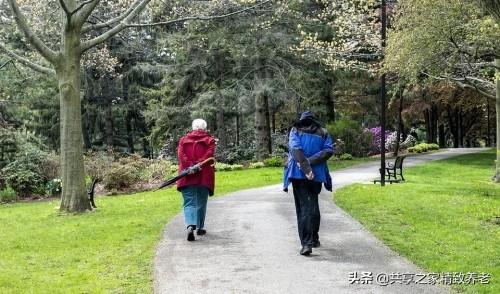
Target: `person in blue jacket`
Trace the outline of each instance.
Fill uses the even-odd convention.
[[[327,164],[327,160],[333,155],[334,151],[332,138],[322,126],[321,122],[309,110],[300,115],[300,120],[294,123],[289,135],[289,148],[288,161],[284,173],[284,191],[288,191],[288,187],[290,183],[292,184],[296,210],[299,237],[303,248],[299,251],[301,255],[308,255],[312,253],[312,248],[320,246],[319,236],[320,218],[320,213],[318,199],[323,184],[328,191],[332,191],[332,183]]]

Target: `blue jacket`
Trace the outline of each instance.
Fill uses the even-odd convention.
[[[294,127],[290,132],[289,137],[289,151],[287,164],[284,171],[284,191],[287,191],[290,183],[290,179],[306,179],[304,170],[312,170],[314,177],[313,181],[322,182],[328,191],[332,191],[332,181],[328,168],[327,161],[333,154],[334,149],[332,137],[327,134],[325,130],[319,129],[315,132],[302,131]]]

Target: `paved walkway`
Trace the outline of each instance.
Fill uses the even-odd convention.
[[[206,228],[208,233],[190,244],[186,240],[182,214],[174,218],[167,226],[162,240],[158,245],[155,261],[155,293],[339,293],[448,293],[448,288],[421,284],[380,286],[376,283],[366,285],[349,283],[349,272],[372,272],[375,277],[379,273],[421,273],[422,271],[389,249],[364,228],[361,224],[343,211],[334,204],[330,193],[324,190],[320,196],[321,220],[320,238],[322,246],[314,250],[310,258],[298,255],[300,247],[297,231],[293,196],[281,191],[281,184],[236,192],[209,202]],[[378,176],[378,161],[333,172],[334,189],[357,182],[366,182]],[[485,150],[481,149],[451,149],[439,153],[419,155],[405,159],[405,167],[425,162]]]

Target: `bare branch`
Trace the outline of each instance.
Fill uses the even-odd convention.
[[[49,75],[54,75],[56,74],[55,70],[39,65],[21,56],[6,48],[6,46],[2,43],[0,43],[0,51],[3,51],[8,55],[16,60],[20,63],[38,72],[43,73]]]
[[[68,18],[70,18],[72,14],[69,10],[64,1],[65,0],[59,0],[60,5]]]
[[[141,12],[144,8],[151,0],[143,0],[140,4],[129,13],[127,17],[124,18],[122,22],[105,33],[95,38],[85,42],[82,45],[82,51],[85,51],[105,41],[114,36],[123,30],[130,27],[143,27],[156,26],[167,25],[175,23],[184,22],[190,20],[211,20],[224,18],[232,16],[251,10],[255,8],[263,5],[270,2],[272,0],[267,0],[249,7],[230,13],[222,15],[210,16],[203,16],[187,17],[165,22],[161,22],[146,24],[131,24],[129,23],[137,14]]]
[[[496,100],[496,96],[482,89],[476,84],[470,81],[471,80],[466,77],[467,78],[457,78],[445,76],[437,76],[430,74],[426,72],[422,72],[422,74],[433,79],[438,80],[444,80],[451,81],[458,85],[459,87],[464,88],[472,89],[476,91],[489,99],[494,100]]]
[[[81,47],[83,52],[105,41],[114,36],[126,28],[129,21],[142,11],[151,0],[142,0],[137,7],[134,8],[122,22],[113,28],[106,32],[93,39],[87,41],[83,43]]]
[[[55,64],[57,59],[57,54],[51,49],[44,44],[42,40],[37,37],[30,29],[27,24],[25,19],[18,6],[16,0],[8,0],[16,22],[21,31],[22,31],[27,39],[43,57],[53,64]]]
[[[13,60],[11,59],[6,62],[0,65],[0,69],[4,68],[5,67],[9,64],[11,63],[14,64]]]
[[[101,23],[87,26],[83,27],[82,32],[84,34],[90,32],[90,31],[109,27],[115,24],[120,22],[129,16],[134,10],[137,6],[143,4],[140,2],[145,2],[146,6],[150,1],[151,0],[136,0],[126,11],[119,16],[110,20],[106,22]],[[83,21],[85,21],[88,17],[92,11],[88,11],[88,15],[84,18],[82,17]],[[99,2],[99,0],[96,1]]]
[[[246,8],[233,12],[227,14],[211,16],[194,16],[181,18],[169,21],[152,23],[136,24],[128,24],[127,27],[142,27],[161,26],[168,25],[176,23],[184,22],[192,20],[210,20],[221,19],[225,18],[246,12],[254,9],[267,3],[271,1],[272,0],[267,0],[262,2]]]
[[[83,25],[83,24],[88,18],[100,2],[100,0],[89,0],[82,2],[73,12],[73,13],[77,13],[78,21],[79,25]]]

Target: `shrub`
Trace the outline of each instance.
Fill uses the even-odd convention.
[[[284,166],[284,162],[283,158],[279,157],[272,157],[265,159],[263,162],[266,167],[282,167]]]
[[[360,157],[367,156],[369,152],[371,147],[372,137],[371,133],[363,130],[361,124],[353,120],[347,119],[341,119],[332,124],[327,125],[328,132],[333,136],[333,139],[337,140],[336,143],[342,142],[342,144],[338,144],[338,149],[335,145],[337,154],[349,153]]]
[[[215,166],[215,170],[218,171],[229,171],[240,170],[244,169],[244,166],[239,164],[234,164],[234,165],[218,162],[217,162]]]
[[[414,147],[414,151],[417,153],[421,153],[427,151],[427,149],[424,145],[420,144]]]
[[[16,200],[17,200],[16,192],[15,191],[12,187],[8,186],[1,190],[0,191],[0,202],[12,202]]]
[[[215,166],[215,170],[218,171],[227,171],[231,170],[231,165],[219,162],[217,162]]]
[[[371,153],[374,154],[380,154],[382,151],[380,147],[381,143],[382,134],[381,129],[381,127],[377,127],[366,130],[372,134]],[[391,131],[386,130],[385,132],[385,136],[386,142],[388,142],[388,138],[391,133],[389,132]],[[387,150],[387,143],[385,147]]]
[[[416,144],[416,138],[411,135],[408,135],[404,141],[404,142],[401,143],[401,148],[404,149],[412,147]]]
[[[340,158],[342,160],[352,160],[353,158],[353,156],[352,155],[348,153],[345,153],[341,155]]]
[[[40,167],[48,156],[49,155],[34,144],[28,143],[22,145],[16,154],[15,159],[4,167],[2,170],[3,177],[7,185],[13,188],[19,195],[25,195],[34,192],[44,191],[45,187],[44,186],[48,179],[44,177],[40,169]]]
[[[152,160],[149,165],[144,168],[141,173],[141,180],[147,181],[154,180],[164,180],[172,175],[172,174],[177,172],[177,168],[173,171],[171,170],[172,164],[168,161],[159,159],[157,160]]]
[[[144,158],[137,154],[132,154],[120,158],[118,159],[118,163],[122,165],[125,165],[130,166],[134,168],[139,171],[144,169],[150,164],[150,160]]]
[[[46,184],[45,193],[45,194],[50,196],[62,194],[61,193],[62,190],[61,179],[53,179]]]
[[[435,144],[420,143],[411,148],[408,149],[409,152],[414,152],[418,153],[427,152],[433,150],[439,150],[439,145]]]
[[[179,168],[179,165],[171,165],[170,168],[170,173],[173,174],[177,173]]]
[[[243,165],[237,164],[233,164],[235,165],[231,165],[230,168],[232,171],[237,170],[243,170]]]
[[[84,159],[85,165],[85,170],[88,175],[92,178],[98,179],[98,180],[102,181],[113,163],[114,157],[108,153],[104,152],[93,152],[86,155]]]
[[[263,162],[256,162],[254,163],[250,163],[249,168],[254,169],[263,168],[265,166]]]
[[[44,178],[48,180],[61,178],[60,177],[60,158],[57,154],[53,153],[51,153],[46,156],[40,164],[39,169]]]
[[[218,150],[221,148],[217,148],[216,154],[215,158],[219,161],[221,161],[226,162],[230,164],[247,160],[251,160],[254,156],[254,150],[251,148],[247,148],[240,146],[235,146],[233,147],[228,147],[224,149],[226,150]]]
[[[140,175],[139,171],[136,166],[130,165],[123,165],[119,163],[113,163],[111,167],[104,176],[103,181],[104,187],[108,190],[128,188],[137,183],[140,179]]]

